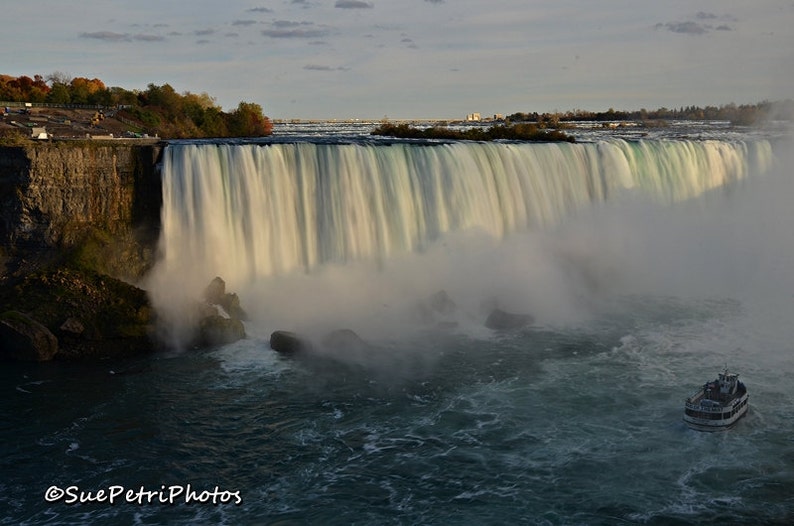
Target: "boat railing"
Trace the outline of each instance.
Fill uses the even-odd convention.
[[[685,403],[685,408],[697,411],[706,412],[720,413],[726,410],[724,406],[705,406],[698,404],[692,403],[688,398]]]

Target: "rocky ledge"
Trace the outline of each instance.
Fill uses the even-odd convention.
[[[35,271],[9,284],[7,279],[0,288],[0,361],[103,360],[146,354],[162,347],[156,336],[157,317],[146,292],[128,283],[90,270],[59,267],[55,269]],[[208,287],[203,301],[196,301],[196,337],[189,345],[195,349],[233,342],[246,336],[242,320],[245,316],[236,294],[226,293],[223,279],[217,278]]]
[[[146,292],[125,282],[92,271],[58,268],[54,270],[39,270],[3,287],[0,296],[0,360],[46,361],[52,359],[103,359],[127,356],[149,352],[157,348],[153,336],[155,317]]]

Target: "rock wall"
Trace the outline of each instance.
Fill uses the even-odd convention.
[[[56,254],[75,258],[81,263],[113,276],[133,280],[140,276],[152,262],[159,229],[159,217],[162,200],[160,179],[157,164],[164,145],[160,143],[139,144],[75,142],[32,143],[28,145],[0,147],[0,255],[3,261],[0,270],[4,275],[12,270],[11,261],[30,260]]]

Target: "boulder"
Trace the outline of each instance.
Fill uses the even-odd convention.
[[[75,336],[81,336],[85,331],[85,327],[83,323],[79,320],[73,317],[69,317],[62,323],[59,329],[62,333],[66,333],[71,334]]]
[[[215,277],[206,288],[204,294],[204,298],[208,303],[215,304],[221,304],[222,300],[226,293],[225,288],[225,281],[219,277]]]
[[[296,354],[305,352],[311,349],[311,344],[294,333],[289,331],[277,330],[272,333],[270,337],[270,345],[272,349],[280,353],[287,354]]]
[[[23,361],[36,361],[41,362],[51,360],[58,351],[58,340],[45,326],[25,314],[15,311],[8,311],[0,315],[0,355],[4,359]]]
[[[440,290],[429,298],[427,302],[428,307],[433,311],[440,314],[446,315],[454,313],[456,309],[456,305],[449,296],[446,291]]]
[[[495,308],[490,313],[485,322],[485,326],[494,330],[510,330],[520,328],[533,323],[534,319],[530,314],[520,314],[507,312],[497,308]]]
[[[204,294],[204,298],[208,303],[221,306],[230,317],[244,321],[248,319],[246,313],[240,305],[240,300],[236,293],[227,293],[225,281],[219,277],[215,277],[206,288]]]
[[[443,319],[454,315],[457,309],[456,304],[451,299],[445,290],[441,290],[423,300],[417,302],[415,313],[420,323],[431,324],[438,322],[439,318]]]
[[[356,333],[350,329],[340,329],[331,332],[324,337],[322,341],[323,347],[333,351],[344,351],[346,350],[359,352],[367,349],[371,346],[366,342]]]
[[[223,300],[220,304],[229,315],[230,317],[244,321],[248,319],[247,313],[242,309],[238,295],[235,293],[226,293],[223,298]]]
[[[210,346],[228,344],[246,338],[245,330],[243,324],[240,320],[231,318],[225,318],[216,314],[200,319],[199,328],[200,341],[203,346]]]
[[[157,347],[153,339],[155,318],[145,291],[124,282],[89,270],[64,267],[30,273],[14,281],[11,287],[0,287],[0,310],[23,312],[30,318],[47,328],[50,334],[57,338],[57,360],[95,360],[137,355],[153,351]],[[0,346],[7,341],[4,336],[0,336]],[[41,356],[47,356],[51,351]]]

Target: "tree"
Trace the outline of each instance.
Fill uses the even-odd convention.
[[[73,78],[70,84],[71,102],[77,104],[96,104],[96,94],[106,90],[104,83],[97,78],[89,79],[82,77]]]
[[[255,103],[240,102],[237,109],[229,115],[229,131],[232,136],[242,136],[255,137],[269,135],[272,130],[272,124],[268,118],[264,116],[261,106]]]
[[[58,83],[53,83],[49,93],[46,100],[47,102],[55,104],[69,104],[71,101],[71,97],[69,87],[63,83],[57,82]]]

